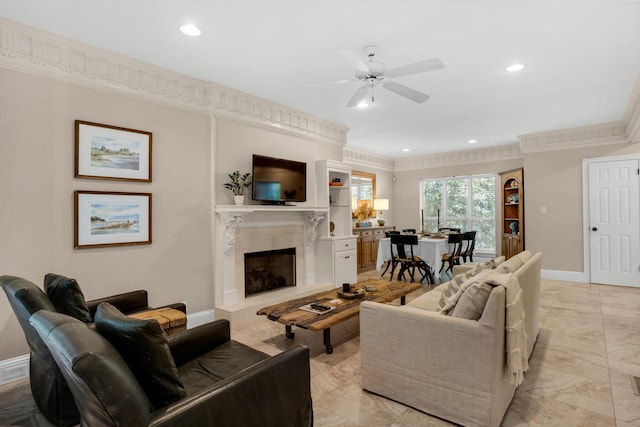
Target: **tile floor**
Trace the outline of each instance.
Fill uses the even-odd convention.
[[[541,329],[523,385],[518,389],[503,421],[503,426],[640,426],[640,397],[633,395],[630,376],[640,376],[640,289],[543,280],[541,293],[540,318]],[[311,352],[312,393],[316,426],[448,426],[448,422],[360,390],[359,319],[353,319],[332,329],[334,352],[331,356],[324,353],[321,333],[295,329],[295,340],[285,339],[283,326],[260,316],[251,325],[232,331],[232,338],[273,355],[295,344],[309,345]],[[37,412],[28,392],[28,383],[24,381],[0,387],[0,425],[27,426],[43,426],[48,425]],[[429,290],[425,287],[411,295],[409,299]],[[373,272],[359,277],[377,277],[377,273]]]

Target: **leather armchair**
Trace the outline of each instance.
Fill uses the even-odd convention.
[[[77,403],[81,416],[81,426],[99,427],[120,425],[153,426],[313,426],[313,415],[310,388],[309,352],[307,347],[298,346],[272,357],[230,339],[229,321],[220,320],[206,324],[168,338],[168,343],[187,396],[153,411],[138,380],[117,351],[98,331],[68,316],[48,311],[39,311],[32,316],[30,322],[50,351],[61,370]]]
[[[76,424],[80,421],[80,416],[65,380],[46,346],[29,322],[31,315],[40,310],[56,312],[56,308],[41,288],[29,281],[18,277],[5,275],[0,277],[0,285],[6,294],[10,304],[21,326],[30,349],[30,384],[34,400],[39,410],[49,421],[58,426],[67,426]],[[125,313],[129,313],[148,309],[147,291],[135,291],[87,302],[92,318],[99,302],[109,302]],[[185,304],[178,303],[168,306],[186,312]]]

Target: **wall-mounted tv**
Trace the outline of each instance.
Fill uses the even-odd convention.
[[[252,196],[253,200],[267,203],[280,204],[286,204],[296,202],[306,202],[306,163],[290,160],[276,158],[254,154],[252,165],[252,177],[253,181],[252,192]]]

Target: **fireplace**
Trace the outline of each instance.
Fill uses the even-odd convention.
[[[245,297],[248,297],[270,291],[287,287],[292,287],[296,286],[296,247],[291,248],[245,253],[244,260]]]
[[[215,317],[230,320],[235,327],[247,324],[256,320],[256,311],[260,308],[332,288],[332,283],[316,282],[315,264],[316,260],[314,232],[317,216],[326,212],[317,208],[295,207],[279,207],[256,205],[244,205],[242,206],[216,207],[216,266],[214,276]],[[263,251],[277,251],[295,247],[295,263],[292,270],[295,285],[282,287],[246,297],[245,268],[253,268],[245,266],[245,255]]]

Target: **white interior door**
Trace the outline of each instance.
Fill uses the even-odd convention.
[[[639,163],[638,159],[589,162],[589,221],[591,282],[606,284],[640,286],[640,230]]]

